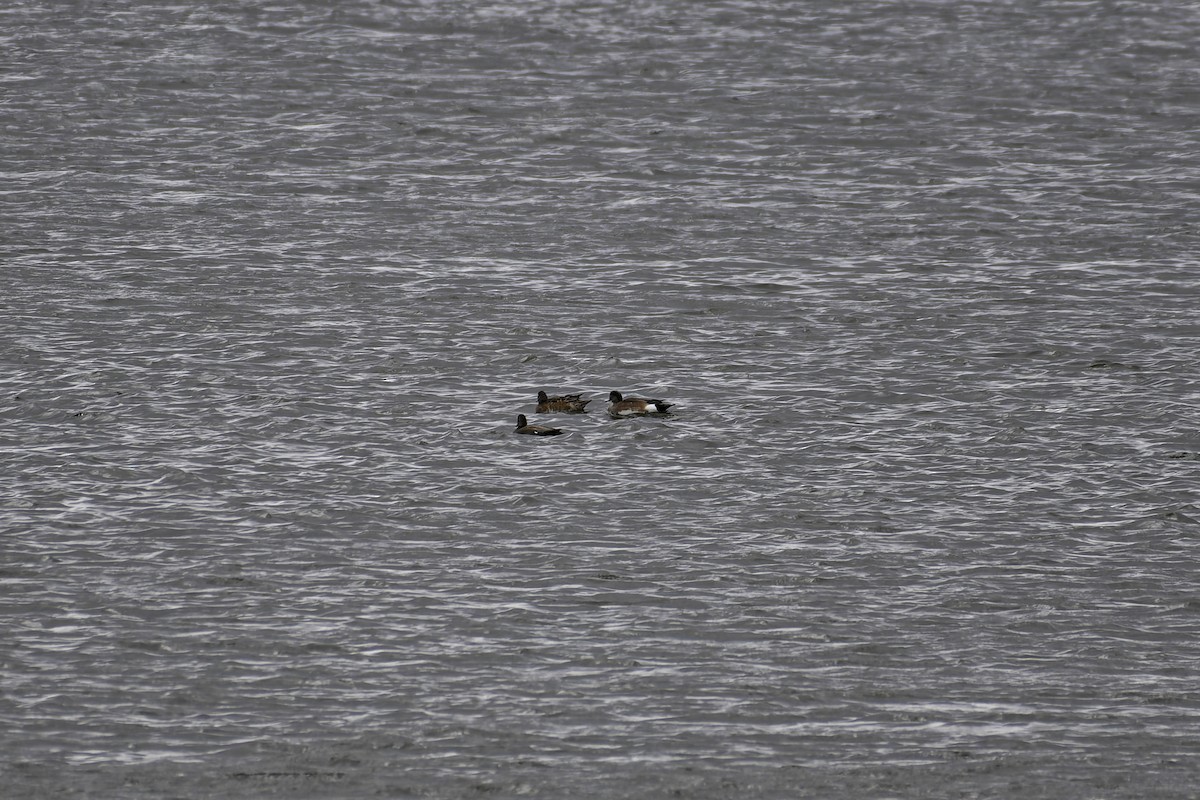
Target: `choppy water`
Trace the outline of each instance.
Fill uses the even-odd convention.
[[[1200,183],[1200,10],[1190,4],[1135,2],[666,2],[234,4],[76,3],[68,10],[26,3],[1,11],[0,324],[0,795],[20,798],[97,797],[1196,797],[1200,740],[1200,454],[1198,194]],[[552,440],[512,435],[538,389],[594,396],[592,414],[537,418],[569,432]],[[613,421],[602,414],[611,388],[676,402],[671,418]]]

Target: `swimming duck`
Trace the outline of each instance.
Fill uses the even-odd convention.
[[[563,433],[561,429],[544,426],[534,425],[529,425],[525,414],[520,414],[517,418],[517,426],[514,433],[543,436],[550,436],[559,435]]]
[[[559,412],[566,413],[586,413],[586,406],[591,400],[580,400],[581,394],[569,394],[551,397],[544,391],[539,391],[536,412],[541,413]]]
[[[656,399],[630,398],[624,398],[619,391],[610,391],[608,413],[615,418],[630,416],[661,413],[665,413],[673,405]]]

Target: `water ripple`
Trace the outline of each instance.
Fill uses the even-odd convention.
[[[1,298],[0,453],[3,768],[10,791],[25,797],[175,794],[649,796],[1191,796],[1194,768],[1197,531],[1196,186],[1194,9],[1138,3],[778,5],[726,0],[711,4],[442,3],[202,7],[84,4],[69,16],[23,7],[0,12],[7,65],[5,292]],[[511,435],[541,389],[593,397],[592,413],[539,418],[568,432],[551,440]],[[602,410],[612,388],[676,403],[667,418],[610,420]]]

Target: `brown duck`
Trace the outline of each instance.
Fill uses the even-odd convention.
[[[586,406],[591,400],[580,400],[581,394],[569,394],[551,397],[544,391],[539,391],[537,404],[536,413],[586,413]]]

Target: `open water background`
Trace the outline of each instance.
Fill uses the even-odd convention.
[[[1200,47],[1200,6],[1180,1],[837,2],[695,1],[160,3],[9,3],[0,13],[0,796],[25,798],[690,797],[1147,798],[1200,796],[1200,374]],[[592,414],[547,418],[570,433],[545,440],[510,433],[538,389],[596,396]],[[613,422],[602,413],[610,388],[670,400],[677,415]]]

